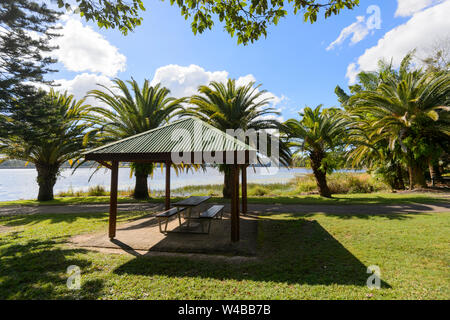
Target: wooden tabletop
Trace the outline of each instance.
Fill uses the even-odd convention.
[[[173,203],[173,206],[180,207],[193,207],[199,205],[204,202],[210,199],[212,197],[210,196],[191,196],[191,197],[181,200],[175,203]]]

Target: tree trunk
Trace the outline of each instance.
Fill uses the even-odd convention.
[[[231,198],[231,194],[232,190],[231,189],[232,177],[231,170],[228,170],[228,167],[224,172],[224,179],[223,196],[224,198],[229,199]]]
[[[310,156],[312,169],[316,180],[319,192],[319,194],[323,197],[331,198],[331,192],[327,184],[326,177],[326,171],[324,171],[321,167],[323,156],[320,154],[311,154]]]
[[[319,191],[319,194],[323,197],[331,198],[331,192],[327,184],[326,177],[326,173],[321,170],[314,170],[314,173],[318,187]]]
[[[415,163],[411,165],[410,165],[408,169],[409,171],[409,177],[410,187],[409,185],[410,190],[412,190],[416,188],[423,188],[427,187],[427,186],[423,170],[421,166]]]
[[[38,197],[37,200],[40,201],[49,201],[54,199],[53,188],[56,182],[59,169],[59,166],[55,165],[49,165],[35,164],[38,175],[37,180],[39,187]]]
[[[399,190],[404,190],[405,188],[404,180],[403,177],[403,173],[401,165],[397,163],[396,166],[396,188]]]
[[[136,199],[147,199],[149,198],[148,187],[148,174],[136,173],[135,176],[136,179],[134,192],[132,196]]]
[[[432,188],[433,187],[435,186],[435,182],[437,182],[437,172],[435,171],[435,167],[432,160],[431,159],[428,161],[428,165],[430,176]]]

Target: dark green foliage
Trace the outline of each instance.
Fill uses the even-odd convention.
[[[306,107],[303,113],[299,113],[300,120],[294,119],[290,119],[285,122],[286,129],[289,141],[288,146],[294,149],[294,156],[301,156],[307,158],[315,176],[320,195],[326,197],[331,197],[331,192],[326,180],[326,174],[330,173],[340,165],[340,158],[338,155],[342,153],[343,140],[345,131],[345,119],[339,111],[333,108],[321,110],[322,104],[313,109]]]
[[[268,92],[264,90],[259,91],[260,85],[256,86],[254,81],[242,86],[236,85],[235,79],[230,79],[225,83],[213,81],[207,86],[200,86],[198,89],[199,95],[192,96],[189,102],[193,105],[182,113],[183,115],[194,116],[225,132],[226,130],[231,129],[235,130],[240,129],[247,131],[253,130],[258,134],[262,131],[270,129],[281,129],[281,123],[275,119],[265,119],[264,116],[272,116],[280,114],[272,107],[268,107],[271,99],[263,96]],[[229,165],[223,164],[219,166],[220,171],[224,173],[224,188],[223,193],[226,198],[231,197],[230,188],[231,176],[231,170]],[[290,151],[284,143],[280,140],[279,149],[279,159],[281,164],[286,165],[290,162]],[[268,134],[266,151],[270,151],[271,147],[270,143],[271,139],[270,135]],[[271,157],[270,152],[266,152],[265,156]],[[261,146],[258,150],[262,150]]]
[[[110,108],[93,106],[89,108],[91,115],[91,120],[96,126],[85,136],[85,141],[89,141],[93,138],[98,141],[100,145],[110,142],[126,138],[139,133],[154,129],[165,124],[173,117],[174,113],[181,108],[181,105],[186,99],[176,99],[170,96],[170,90],[159,85],[151,86],[149,81],[145,80],[142,87],[134,80],[125,82],[119,79],[114,79],[115,89],[121,94],[116,94],[109,88],[102,86],[102,90],[92,90],[88,94]],[[148,164],[136,163],[131,166],[136,177],[136,182],[133,196],[137,199],[144,199],[149,198],[147,182],[148,175],[152,173],[154,168],[153,164]]]
[[[3,159],[13,159],[26,161],[34,164],[38,173],[39,195],[37,200],[53,200],[53,188],[62,165],[66,162],[71,162],[79,157],[83,147],[84,132],[89,126],[82,120],[87,116],[86,107],[83,100],[76,102],[71,95],[55,93],[52,89],[49,94],[39,93],[41,97],[32,103],[14,105],[9,115],[0,115],[0,126],[3,132],[0,136],[0,154],[5,155]]]
[[[389,64],[380,61],[378,72],[359,74],[358,90],[353,86],[352,95],[344,106],[347,110],[351,125],[349,129],[350,136],[349,143],[350,147],[349,158],[354,165],[363,163],[381,175],[395,189],[404,189],[403,174],[407,167],[410,188],[421,187],[426,187],[424,171],[428,168],[432,179],[436,179],[436,172],[434,168],[443,154],[444,150],[448,150],[450,138],[450,111],[449,107],[450,87],[450,75],[448,71],[425,71],[411,67],[414,51],[411,51],[402,61],[400,68],[396,70]]]
[[[339,14],[341,10],[352,9],[359,4],[359,0],[253,0],[248,2],[241,0],[169,0],[171,5],[177,5],[181,10],[181,14],[186,20],[191,19],[191,28],[194,34],[201,33],[214,26],[214,20],[218,20],[225,24],[225,30],[232,36],[237,35],[238,43],[246,44],[259,39],[262,35],[266,36],[268,26],[277,25],[280,19],[288,14],[286,7],[293,6],[293,14],[303,13],[304,20],[313,23],[317,20],[318,14],[324,9],[324,18]],[[140,10],[145,10],[142,0],[134,0],[126,2],[119,0],[113,1],[101,0],[76,0],[81,15],[88,20],[96,20],[100,27],[117,28],[126,34],[137,26],[141,24]],[[59,7],[71,8],[67,0],[58,0]]]
[[[46,5],[27,0],[1,0],[0,5],[0,111],[10,110],[17,100],[26,100],[21,103],[33,103],[38,93],[29,83],[49,83],[43,79],[46,73],[53,71],[49,66],[56,61],[48,56],[50,51],[54,49],[49,43],[50,38],[56,37],[54,25],[58,19],[59,13],[50,9]]]

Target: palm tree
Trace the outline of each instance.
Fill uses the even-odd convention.
[[[343,142],[342,138],[345,126],[345,119],[336,111],[330,112],[327,109],[321,110],[322,104],[313,109],[306,107],[302,113],[299,113],[301,120],[290,119],[285,122],[286,129],[289,142],[288,146],[294,149],[294,156],[299,154],[306,153],[309,159],[318,187],[320,195],[324,197],[331,197],[331,192],[327,184],[326,177],[327,171],[331,170],[327,155],[337,146]]]
[[[7,116],[3,115],[4,127],[8,127],[9,134],[0,136],[0,153],[6,156],[0,160],[14,159],[34,163],[38,174],[37,179],[39,186],[38,201],[54,200],[53,189],[62,165],[66,162],[73,164],[72,160],[80,157],[80,153],[83,148],[83,139],[88,125],[84,120],[88,114],[88,106],[84,104],[84,100],[76,101],[73,96],[56,92],[52,89],[38,101],[32,104],[18,106]]]
[[[88,95],[95,98],[107,106],[101,106],[91,107],[90,111],[96,115],[91,118],[91,121],[98,126],[89,132],[86,140],[93,136],[98,135],[100,143],[105,143],[118,140],[159,127],[169,121],[185,100],[184,98],[178,99],[169,96],[170,90],[160,85],[151,86],[148,80],[145,80],[142,89],[134,79],[130,81],[125,82],[119,79],[114,80],[115,85],[113,89],[102,86],[103,90],[91,90]],[[132,164],[136,180],[133,196],[137,199],[144,199],[149,198],[147,177],[151,174],[154,168],[153,164]],[[112,90],[119,90],[120,94],[117,94]],[[128,86],[131,85],[131,92]]]
[[[253,129],[257,132],[261,130],[274,129],[280,129],[280,122],[272,117],[279,114],[274,108],[268,106],[272,98],[267,96],[267,91],[259,89],[261,85],[255,86],[254,81],[242,86],[237,86],[235,79],[230,79],[225,83],[213,81],[207,86],[200,86],[198,89],[199,94],[192,96],[189,102],[192,106],[183,112],[184,115],[194,116],[223,131],[230,129],[236,130],[241,129],[245,131]],[[231,166],[225,165],[219,165],[219,170],[224,173],[224,181],[223,196],[230,199],[231,193],[230,185],[231,179]],[[282,160],[289,157],[288,152],[282,148],[280,152]]]
[[[404,159],[408,166],[410,184],[410,188],[427,186],[424,175],[424,164],[431,162],[436,158],[436,148],[445,149],[445,142],[449,142],[450,128],[449,104],[450,100],[450,73],[445,71],[436,73],[419,70],[410,71],[411,54],[406,56],[401,65],[399,72],[392,72],[386,75],[375,90],[364,90],[351,97],[348,102],[354,109],[353,112],[374,118],[370,129],[381,139],[386,139],[391,150],[397,149],[402,151]]]

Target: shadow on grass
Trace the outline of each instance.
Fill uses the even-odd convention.
[[[369,194],[365,196],[352,197],[352,195],[341,195],[337,194],[330,198],[326,198],[318,196],[294,196],[290,197],[282,196],[252,197],[248,197],[248,203],[261,204],[271,204],[275,203],[286,204],[311,205],[365,205],[388,204],[397,205],[408,204],[424,204],[431,203],[429,204],[437,203],[450,206],[450,200],[443,197],[437,197],[422,195],[407,196],[395,195],[395,194],[391,197],[385,195]],[[215,197],[210,201],[216,201]]]
[[[20,215],[8,216],[0,217],[0,224],[6,227],[27,226],[31,226],[45,221],[51,224],[66,223],[73,223],[80,219],[100,219],[107,224],[109,213],[65,213],[61,214],[57,213],[52,213],[50,214],[40,214]],[[134,212],[129,211],[127,212],[118,212],[118,222],[125,220],[130,222],[141,218],[150,215],[152,215],[147,212],[136,211]]]
[[[88,251],[81,249],[64,249],[56,246],[64,241],[62,239],[42,240],[36,240],[34,239],[21,241],[20,232],[14,232],[0,239],[0,299],[59,299],[63,298],[68,299],[81,298],[94,299],[100,296],[103,286],[103,281],[99,279],[83,282],[81,290],[72,291],[66,288],[67,275],[66,272],[68,266],[75,265],[83,269],[92,265],[88,260],[73,257],[80,253],[85,253]],[[20,242],[20,244],[8,244],[15,240]]]
[[[393,220],[402,220],[409,219],[416,215],[423,215],[435,211],[435,208],[425,204],[412,204],[390,205],[382,204],[374,206],[375,205],[343,206],[324,205],[310,206],[303,206],[299,205],[286,207],[285,205],[275,204],[270,205],[265,205],[263,208],[256,205],[249,206],[249,216],[258,216],[262,214],[281,213],[285,213],[295,217],[310,217],[316,214],[322,214],[335,217],[342,219],[350,219],[354,218],[363,219],[369,219],[372,217],[381,217]],[[442,211],[450,210],[450,204],[439,204],[439,206],[443,208]]]
[[[120,275],[128,274],[149,276],[160,275],[171,277],[190,277],[213,278],[221,280],[227,279],[285,283],[293,284],[328,285],[336,284],[345,285],[366,286],[368,275],[366,266],[344,247],[317,222],[303,219],[289,220],[278,220],[260,219],[259,224],[259,260],[244,260],[240,263],[224,262],[212,258],[207,261],[176,257],[147,256],[136,253],[136,258],[117,268],[114,272]],[[382,287],[391,287],[386,283],[382,283]]]

